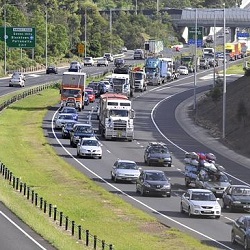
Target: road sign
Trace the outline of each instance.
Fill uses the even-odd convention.
[[[0,27],[0,40],[3,41],[6,39],[6,43],[8,47],[13,48],[35,48],[36,38],[35,28],[29,27],[6,27],[6,36],[4,40],[4,27]]]
[[[84,47],[85,49],[84,44],[80,43],[79,45],[78,43],[78,52],[79,54],[83,54],[84,52]]]
[[[243,32],[245,33],[238,32],[237,34],[237,38],[248,38],[249,37],[249,33]]]
[[[203,27],[197,27],[197,32],[195,32],[195,27],[188,27],[188,40],[195,40],[195,33],[197,33],[197,38],[198,42],[199,40],[203,40]]]
[[[203,45],[203,39],[197,39],[197,47],[202,47]],[[189,45],[195,45],[195,39],[189,39],[188,42]]]

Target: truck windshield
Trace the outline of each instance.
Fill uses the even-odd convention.
[[[77,89],[63,89],[62,93],[64,97],[80,97],[81,95],[80,96],[80,91]]]
[[[142,80],[143,78],[143,74],[137,73],[135,73],[135,80]]]
[[[109,113],[110,117],[128,117],[128,111],[126,110],[118,110],[114,109],[116,110],[110,110]]]
[[[146,73],[156,73],[157,71],[157,69],[155,68],[147,68],[145,69]]]
[[[126,79],[122,79],[114,78],[112,79],[113,85],[122,85],[126,83],[125,80]]]

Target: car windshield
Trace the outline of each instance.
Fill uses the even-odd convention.
[[[77,132],[84,133],[92,133],[93,131],[91,127],[85,126],[81,126],[77,128]]]
[[[213,174],[215,175],[210,175],[208,179],[209,182],[228,182],[228,179],[226,175],[219,175]]]
[[[164,174],[164,173],[159,172],[153,173],[155,172],[148,172],[150,173],[146,173],[146,180],[157,181],[167,181],[167,179],[165,175]]]
[[[131,169],[135,170],[138,169],[137,165],[135,163],[125,162],[121,162],[119,163],[117,168],[122,169]]]
[[[71,96],[77,97],[81,96],[80,93],[80,91],[76,89],[75,90],[73,89],[63,89],[62,92],[63,96],[68,97],[73,97]]]
[[[72,115],[68,115],[64,114],[66,115],[62,114],[64,115],[59,115],[58,119],[70,120],[74,120],[73,119]]]
[[[216,201],[216,198],[214,194],[209,192],[193,192],[191,198],[191,200],[207,201]]]
[[[94,92],[91,90],[85,90],[88,95],[94,95]]]
[[[168,150],[165,148],[158,147],[154,147],[149,150],[151,154],[152,153],[160,153],[164,154],[168,153]]]
[[[180,66],[179,69],[188,69],[184,66]]]
[[[249,196],[250,194],[250,188],[238,187],[236,189],[235,187],[232,194],[235,195],[242,196],[246,195],[244,196]]]
[[[99,146],[99,144],[97,140],[82,140],[82,145],[87,146]]]
[[[65,128],[68,129],[72,129],[75,123],[73,122],[69,122],[65,124]]]
[[[76,109],[72,108],[73,109],[66,108],[61,111],[64,113],[71,113],[76,114],[77,113]]]
[[[110,110],[109,114],[110,114],[111,117],[119,117],[117,116],[121,117],[119,116],[124,117],[128,117],[128,111],[126,110]]]

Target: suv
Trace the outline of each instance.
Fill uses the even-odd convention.
[[[70,66],[68,70],[70,72],[80,72],[82,67],[80,63],[81,62],[76,61],[72,61],[70,64]]]
[[[114,66],[117,67],[123,67],[125,64],[125,60],[122,58],[116,58],[114,61]]]
[[[95,137],[94,131],[91,124],[86,124],[78,123],[80,124],[75,124],[70,134],[70,145],[74,147],[76,147],[79,142],[80,142],[81,138],[88,138]]]
[[[208,59],[204,58],[200,59],[200,69],[209,69],[210,67],[210,65]]]
[[[103,57],[107,59],[109,62],[113,62],[114,58],[113,60],[113,55],[110,53],[105,53]]]
[[[136,49],[134,52],[134,56],[133,54],[134,60],[139,59],[144,59],[144,51],[141,49]]]
[[[170,152],[168,148],[167,149],[167,145],[161,142],[150,142],[148,146],[146,148],[144,154],[144,162],[146,163],[150,166],[151,164],[155,164],[166,165],[169,167],[171,167],[172,163],[172,157]]]
[[[94,61],[92,57],[85,57],[84,60],[84,66],[94,66]]]

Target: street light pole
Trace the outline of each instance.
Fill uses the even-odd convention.
[[[213,38],[214,42],[214,60],[213,67],[214,65],[213,78],[213,88],[215,87],[216,77],[215,70],[216,72],[216,64],[215,66],[216,60],[216,52],[215,54],[216,50],[216,16],[217,18],[216,13],[216,9],[214,12],[214,40]]]
[[[86,53],[87,55],[86,51],[87,45],[87,11],[85,7],[85,26],[84,41],[85,46],[84,49],[84,55],[86,59]]]
[[[6,68],[7,70],[7,65],[6,67],[7,61],[7,43],[6,39],[7,41],[6,32],[6,0],[4,2],[4,74],[5,76],[7,72]]]
[[[224,6],[223,11],[223,44],[224,42],[223,49],[224,56],[223,75],[223,80],[224,78],[223,85],[223,111],[222,132],[222,136],[223,140],[225,138],[225,134],[226,112],[226,51],[225,47],[226,41],[226,35],[225,31],[226,27],[226,18],[225,7],[225,3],[222,5]]]
[[[110,35],[111,33],[110,38],[110,53],[112,53],[112,46],[113,48],[112,39],[112,9],[110,9]]]
[[[195,10],[195,56],[194,61],[195,59],[194,68],[194,98],[193,109],[196,110],[196,92],[197,76],[197,32],[198,28],[197,19],[197,7]]]
[[[138,5],[137,4],[137,0],[135,1],[136,7],[135,5],[136,14],[137,16]]]
[[[45,17],[45,23],[46,21],[45,26],[46,33],[45,44],[45,54],[46,66],[46,70],[48,66],[48,51],[47,46],[48,48],[48,15],[47,2],[46,4],[46,8],[45,12],[46,10]]]

